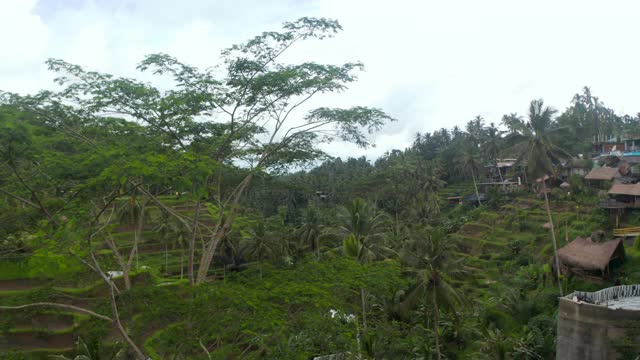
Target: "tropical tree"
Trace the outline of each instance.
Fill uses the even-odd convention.
[[[441,360],[442,354],[440,339],[440,319],[442,310],[447,310],[455,315],[458,308],[464,305],[463,298],[455,288],[452,281],[465,275],[463,263],[463,258],[456,257],[455,244],[444,236],[443,232],[430,228],[422,228],[416,230],[411,240],[406,243],[401,253],[403,262],[414,272],[416,281],[415,285],[407,295],[401,306],[400,310],[406,313],[408,309],[415,308],[420,301],[429,305],[424,307],[425,312],[432,310],[424,315],[431,320],[435,338],[436,357]]]
[[[181,251],[180,268],[181,276],[181,280],[183,277],[184,267],[183,265],[185,248],[188,246],[189,241],[188,237],[190,232],[186,229],[182,223],[178,221],[165,211],[161,211],[161,213],[159,221],[153,230],[160,234],[160,240],[165,249],[165,272],[168,272],[168,250],[170,246],[172,249],[179,248]]]
[[[502,149],[502,144],[503,140],[502,136],[503,132],[497,128],[493,122],[486,129],[485,136],[482,142],[481,147],[481,151],[485,157],[490,160],[492,164],[497,167],[497,163],[499,155]],[[501,181],[503,181],[502,174],[500,171],[498,171]]]
[[[502,125],[506,127],[508,131],[507,130],[508,134],[517,134],[521,123],[525,122],[524,121],[522,117],[516,113],[509,113],[511,114],[507,114],[503,115],[502,120]]]
[[[324,230],[324,226],[322,225],[318,211],[315,207],[309,206],[305,211],[301,226],[297,230],[296,234],[304,245],[309,248],[314,256],[319,259],[320,257],[320,240]]]
[[[467,135],[468,139],[475,147],[479,147],[486,134],[485,121],[483,117],[478,115],[472,120],[468,121],[466,128]]]
[[[340,207],[338,210],[338,220],[341,225],[338,230],[338,234],[342,234],[343,238],[342,243],[342,250],[345,255],[355,259],[361,264],[369,263],[377,259],[388,257],[394,255],[395,251],[384,245],[385,233],[388,227],[388,219],[387,215],[377,209],[371,204],[359,198],[354,200],[346,207]],[[366,333],[367,330],[366,303],[366,296],[364,287],[360,287],[360,291],[362,311],[363,328]]]
[[[231,230],[240,207],[256,175],[265,170],[281,170],[290,165],[307,164],[326,155],[317,145],[337,140],[349,142],[362,147],[371,145],[367,134],[377,131],[384,123],[394,119],[379,109],[357,106],[345,109],[322,107],[314,109],[301,116],[297,111],[313,97],[320,94],[345,91],[348,84],[357,80],[357,73],[363,69],[362,63],[353,62],[340,65],[328,65],[311,62],[292,64],[282,62],[283,54],[303,40],[330,38],[343,29],[338,22],[328,18],[304,18],[283,24],[283,30],[264,32],[244,43],[231,46],[222,52],[221,66],[213,66],[203,71],[166,54],[153,54],[145,57],[138,67],[139,71],[150,71],[155,75],[169,75],[176,87],[165,92],[144,82],[88,70],[61,60],[52,59],[47,62],[49,69],[61,75],[55,80],[65,88],[59,92],[43,91],[33,97],[0,92],[0,101],[41,115],[54,127],[75,135],[69,128],[71,121],[100,118],[105,112],[116,116],[129,117],[148,126],[153,136],[162,137],[162,148],[179,149],[185,156],[182,165],[194,164],[188,177],[194,188],[202,188],[204,192],[214,192],[224,180],[212,176],[212,169],[222,164],[241,162],[251,167],[236,184],[214,200],[221,210],[215,226],[205,238],[205,247],[200,259],[196,282],[203,282],[206,278],[214,256],[222,240]],[[212,166],[203,166],[204,161],[214,162]],[[94,141],[85,137],[83,140],[96,145]],[[294,117],[301,121],[292,124]],[[189,226],[194,233],[197,227]]]
[[[243,234],[243,239],[244,241],[241,245],[240,251],[258,262],[260,277],[262,279],[262,264],[264,260],[276,254],[277,250],[277,245],[273,238],[273,236],[267,229],[263,220],[258,220],[248,229]]]
[[[439,197],[438,195],[441,189],[445,187],[446,183],[442,178],[445,173],[439,163],[435,161],[432,161],[427,163],[424,169],[424,181],[423,190],[426,194],[427,203],[429,208],[434,215],[438,215],[440,212]]]
[[[368,263],[381,258],[387,257],[394,252],[384,244],[385,236],[388,229],[388,219],[387,215],[377,209],[371,204],[359,198],[352,201],[348,206],[339,208],[337,214],[340,225],[338,233],[343,235],[343,251],[348,255],[358,260],[362,264]]]
[[[512,145],[512,149],[519,154],[519,160],[526,161],[527,170],[530,178],[534,179],[553,172],[554,163],[559,163],[561,158],[569,158],[571,157],[567,152],[555,145],[552,136],[562,128],[557,127],[553,117],[557,111],[551,107],[545,106],[542,99],[531,101],[529,109],[529,115],[526,122],[517,117],[513,118],[509,117],[509,125],[513,132],[506,137]]]
[[[480,195],[478,190],[476,177],[480,170],[481,166],[480,160],[477,153],[477,149],[474,149],[471,145],[467,145],[462,147],[456,159],[456,167],[458,171],[462,174],[469,174],[472,179],[477,200],[478,204],[482,205]]]
[[[143,228],[149,217],[146,207],[150,200],[140,201],[134,192],[125,200],[116,205],[115,211],[120,224],[127,225],[128,230],[133,229],[133,242],[127,258],[124,257],[119,246],[111,234],[107,233],[104,240],[111,250],[117,262],[120,266],[122,270],[126,289],[131,289],[130,273],[135,259],[137,269],[138,265],[139,245],[142,239]]]

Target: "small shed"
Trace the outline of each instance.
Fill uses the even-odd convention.
[[[579,237],[558,250],[558,254],[560,265],[560,272],[566,275],[574,274],[589,279],[595,279],[602,280],[610,277],[611,273],[611,267],[619,264],[624,261],[625,253],[624,247],[622,239],[611,240],[599,243],[594,241],[589,237]]]
[[[596,187],[603,188],[605,187],[606,182],[612,182],[615,178],[620,176],[619,169],[615,167],[599,167],[591,170],[584,178],[592,185]]]
[[[617,203],[621,205],[620,207],[629,208],[640,208],[640,184],[614,184],[611,188],[607,193],[609,197],[608,202],[613,202]]]

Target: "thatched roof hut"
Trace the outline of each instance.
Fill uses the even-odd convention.
[[[557,251],[562,272],[566,274],[572,273],[574,274],[607,277],[610,273],[610,266],[613,261],[623,261],[625,254],[622,239],[611,240],[599,243],[592,241],[591,237],[583,238],[579,237]]]
[[[608,192],[609,195],[624,195],[636,197],[640,197],[640,184],[614,184]]]
[[[590,171],[585,177],[586,180],[601,181],[612,181],[615,177],[619,175],[619,171],[618,168],[612,167],[599,167],[601,168],[596,168]]]

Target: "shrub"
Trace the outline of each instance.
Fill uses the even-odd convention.
[[[640,236],[637,236],[635,240],[634,241],[633,246],[633,250],[637,252],[640,252]]]

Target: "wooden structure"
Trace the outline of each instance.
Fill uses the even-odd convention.
[[[603,189],[605,188],[607,183],[614,181],[615,178],[621,176],[618,168],[614,167],[599,167],[591,170],[584,178],[589,184],[595,187]]]
[[[635,237],[640,236],[640,227],[633,227],[629,228],[622,228],[614,229],[613,231],[614,237]]]
[[[567,275],[575,275],[597,282],[610,277],[611,273],[611,266],[623,262],[625,255],[625,251],[622,239],[611,240],[600,243],[595,242],[589,237],[584,238],[579,237],[557,251],[560,264],[560,273]]]
[[[640,184],[614,184],[608,192],[609,199],[608,199],[601,203],[601,207],[610,209],[631,208],[640,208]]]

